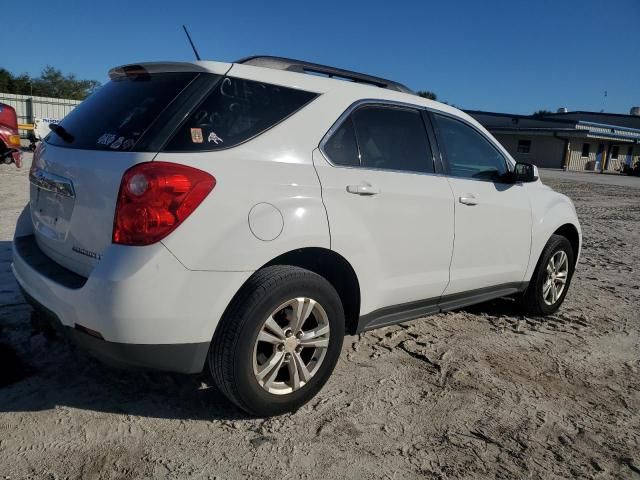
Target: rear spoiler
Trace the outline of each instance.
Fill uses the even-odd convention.
[[[199,61],[197,62],[150,62],[124,65],[113,68],[108,72],[110,79],[113,79],[125,76],[132,76],[147,75],[156,73],[177,72],[189,72],[212,73],[221,75],[225,75],[233,64],[221,62]]]

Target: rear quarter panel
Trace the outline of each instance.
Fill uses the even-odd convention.
[[[327,100],[320,96],[298,112],[259,136],[233,148],[212,152],[184,153],[159,153],[155,160],[173,162],[191,166],[208,172],[216,178],[216,186],[204,201],[182,225],[162,241],[166,247],[188,268],[194,270],[238,271],[254,271],[281,254],[303,247],[330,248],[329,228],[325,209],[322,200],[320,183],[312,163],[312,151],[337,116]],[[249,212],[258,203],[266,203],[274,206],[282,215],[283,223],[280,235],[272,241],[261,240],[253,234],[249,225]]]

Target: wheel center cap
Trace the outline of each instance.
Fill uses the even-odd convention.
[[[289,337],[284,340],[284,347],[286,352],[290,353],[294,352],[299,343],[299,340],[295,337]]]

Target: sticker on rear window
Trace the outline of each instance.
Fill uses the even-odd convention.
[[[135,140],[131,138],[129,138],[124,141],[122,145],[122,150],[129,150],[134,146],[135,142]]]
[[[208,143],[213,142],[217,145],[220,143],[224,143],[222,139],[214,132],[211,132],[208,137]]]
[[[202,129],[200,128],[192,128],[190,129],[191,133],[191,138],[193,143],[203,143],[203,136]]]
[[[102,135],[101,135],[97,141],[97,144],[102,145],[110,145],[116,139],[116,135],[114,134],[110,134],[106,133]]]
[[[116,141],[111,144],[110,147],[112,149],[119,149],[122,145],[124,141],[124,137],[119,137]]]

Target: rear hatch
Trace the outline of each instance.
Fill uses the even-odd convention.
[[[197,64],[151,64],[123,67],[110,72],[112,79],[71,112],[47,137],[36,152],[30,174],[30,207],[36,241],[43,252],[59,264],[80,275],[88,276],[111,243],[115,208],[121,180],[124,172],[135,164],[152,161],[165,139],[203,93],[216,83],[220,76],[210,71],[218,69],[222,75],[227,69],[225,64],[211,64],[207,68]]]

